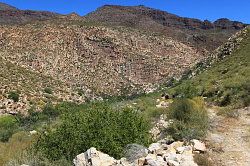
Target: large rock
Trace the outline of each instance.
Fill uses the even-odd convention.
[[[84,153],[81,154],[76,157],[73,162],[75,166],[106,166],[117,165],[118,163],[118,161],[108,155],[98,151],[94,148],[92,147]]]
[[[147,148],[141,145],[135,144],[130,144],[126,146],[125,152],[125,156],[130,163],[131,161],[131,163],[140,158],[146,157],[148,153],[148,152]]]
[[[162,149],[162,147],[160,143],[154,143],[150,145],[148,149],[150,153],[157,153],[161,151]]]
[[[206,147],[204,143],[198,140],[194,139],[192,141],[191,139],[191,144],[192,144],[195,151],[205,152],[206,151]]]

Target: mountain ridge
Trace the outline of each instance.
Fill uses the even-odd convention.
[[[0,11],[13,10],[19,10],[19,9],[13,6],[9,5],[5,3],[0,2]]]
[[[190,18],[182,17],[163,11],[142,6],[125,6],[107,5],[97,9],[97,10],[87,14],[84,18],[93,22],[101,22],[107,25],[114,26],[121,26],[130,27],[138,29],[152,32],[156,32],[180,41],[191,46],[201,49],[205,49],[211,51],[215,49],[225,42],[228,38],[239,30],[244,28],[247,24],[235,21],[231,21],[227,19],[218,19],[213,23],[209,21],[205,20],[204,22],[198,19],[194,19]]]

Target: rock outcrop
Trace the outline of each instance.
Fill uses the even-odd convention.
[[[163,11],[143,6],[126,6],[106,5],[99,8],[95,11],[89,14],[85,18],[88,20],[95,22],[99,22],[110,25],[115,26],[123,26],[136,28],[142,30],[160,33],[164,35],[186,43],[186,44],[195,46],[197,48],[202,48],[211,51],[215,49],[225,42],[231,35],[244,28],[246,24],[239,22],[226,19],[219,19],[215,22],[211,22],[207,20],[203,21],[196,19],[182,17]]]
[[[94,148],[91,148],[84,153],[80,154],[74,159],[73,163],[77,166],[141,166],[145,165],[152,166],[168,166],[166,165],[173,166],[198,166],[194,161],[193,157],[194,153],[202,153],[206,151],[205,144],[197,140],[192,140],[191,143],[178,142],[174,142],[169,145],[167,139],[164,139],[150,145],[146,152],[144,150],[144,157],[137,158],[132,161],[125,158],[118,160],[113,158],[108,155],[98,151]]]

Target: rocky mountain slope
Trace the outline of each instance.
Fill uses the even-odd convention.
[[[68,85],[62,82],[49,77],[44,76],[35,72],[30,71],[23,68],[13,64],[1,58],[0,59],[0,93],[0,115],[2,114],[9,113],[14,114],[19,113],[26,114],[29,109],[35,109],[40,110],[46,103],[51,102],[71,101],[74,102],[83,102],[85,98],[79,95],[77,91]],[[13,101],[13,100],[10,96],[11,92],[19,95],[17,101]]]
[[[0,3],[0,25],[5,25],[12,24],[10,25],[17,24],[22,24],[34,21],[39,21],[51,19],[57,18],[61,15],[55,13],[43,11],[22,10],[20,10],[12,6],[2,3]]]
[[[20,26],[1,26],[0,35],[1,44],[0,47],[0,54],[3,58],[16,64],[62,81],[83,89],[86,87],[99,95],[117,95],[128,94],[133,90],[138,89],[142,89],[146,90],[148,86],[160,84],[172,77],[177,77],[205,57],[195,49],[172,39],[156,35],[144,34],[136,30],[131,30],[124,28],[117,29],[100,26],[73,25],[73,22],[65,24],[49,23],[44,22],[42,23],[37,23]]]
[[[236,21],[231,21],[225,18],[219,19],[213,23],[207,20],[203,21],[196,19],[182,17],[162,11],[142,6],[120,6],[106,5],[89,14],[85,18],[88,20],[95,22],[101,22],[108,25],[117,26],[123,26],[135,28],[148,31],[160,33],[191,45],[193,45],[198,48],[202,48],[210,51],[218,47],[224,42],[233,34],[238,30],[245,28],[246,24]]]
[[[0,2],[0,9],[1,11],[12,10],[19,10],[17,8],[4,3]]]
[[[12,90],[26,92],[21,87],[27,87],[26,83],[30,81],[23,81],[20,87],[19,81],[10,78],[15,76],[15,72],[25,71],[33,73],[38,73],[39,78],[32,83],[31,89],[32,93],[26,93],[28,96],[36,91],[36,96],[45,97],[42,94],[44,88],[49,87],[54,91],[66,90],[64,99],[68,99],[72,101],[83,101],[84,96],[92,100],[97,96],[129,95],[152,91],[172,78],[180,78],[183,73],[193,67],[208,56],[207,51],[211,49],[220,43],[219,38],[224,41],[224,37],[230,34],[235,32],[246,25],[238,22],[233,22],[223,19],[210,24],[194,19],[183,18],[164,12],[140,6],[136,7],[105,6],[90,14],[83,18],[75,13],[65,16],[49,12],[29,11],[19,10],[4,4],[0,4],[1,9],[0,12],[0,53],[3,63],[12,63],[17,70],[14,70],[3,67],[2,73],[6,73],[13,72],[9,75],[1,74],[6,78],[1,81],[2,87],[6,86],[6,79],[10,84],[8,90],[3,93],[1,101],[6,101],[9,91]],[[187,36],[205,34],[205,40],[200,43],[202,45],[201,49],[197,48],[194,43],[190,43]],[[41,85],[43,77],[49,78],[48,83]],[[23,75],[19,77],[32,81],[32,79]],[[55,92],[53,96],[60,98],[63,96]],[[212,33],[215,37],[213,40],[207,40]],[[52,83],[53,81],[60,82],[61,85]],[[145,31],[145,27],[152,29],[149,31]],[[116,15],[109,12],[114,10]],[[210,41],[214,45],[209,45]],[[158,31],[162,33],[154,33]]]

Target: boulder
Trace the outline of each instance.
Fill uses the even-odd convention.
[[[98,151],[94,148],[92,147],[84,153],[81,154],[76,157],[73,162],[75,166],[105,166],[114,165],[118,164],[118,161],[108,155]]]
[[[177,153],[182,154],[188,155],[192,155],[192,147],[190,146],[184,146],[176,148]]]
[[[206,151],[206,147],[204,143],[198,140],[194,139],[192,141],[191,139],[191,144],[192,144],[195,151],[205,152]]]
[[[29,135],[33,135],[37,134],[37,131],[36,130],[33,130],[29,132],[31,134]]]
[[[161,151],[162,151],[162,147],[160,143],[154,143],[150,145],[148,149],[150,153],[156,153],[156,154]]]
[[[167,162],[168,166],[180,166],[180,165],[177,161],[171,160],[170,160]]]
[[[147,148],[141,145],[135,144],[128,144],[125,149],[125,156],[130,163],[131,161],[131,163],[140,158],[146,157],[148,153],[148,152]]]

